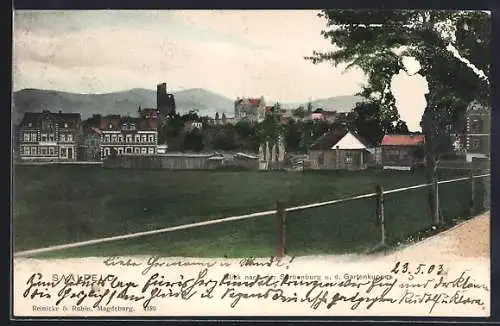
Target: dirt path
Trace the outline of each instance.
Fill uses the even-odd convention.
[[[468,261],[483,262],[489,265],[490,253],[490,213],[486,212],[465,222],[417,243],[401,248],[389,253],[385,253],[366,255],[349,254],[343,255],[330,255],[314,256],[301,257],[304,259],[313,261],[344,262],[376,261],[383,262],[393,262],[397,260],[416,261]]]
[[[481,259],[489,260],[490,254],[490,213],[487,212],[483,214],[441,233],[398,251],[379,258],[386,259],[396,259],[405,257],[417,260],[437,260],[445,258],[466,259]]]

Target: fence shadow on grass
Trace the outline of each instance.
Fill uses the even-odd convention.
[[[376,206],[376,198],[372,197],[336,204],[290,212],[286,212],[286,253],[290,255],[304,255],[338,253],[350,253],[364,251],[377,244],[380,239],[377,223]]]

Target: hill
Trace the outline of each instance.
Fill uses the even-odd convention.
[[[81,113],[83,120],[95,114],[108,114],[135,115],[139,106],[144,107],[156,107],[156,91],[138,88],[126,91],[101,94],[80,94],[49,90],[31,89],[25,89],[15,92],[13,98],[13,117],[15,121],[20,120],[25,112],[39,112],[45,109],[53,111],[57,111],[61,110],[68,113]],[[209,91],[202,89],[189,89],[173,93],[175,97],[178,112],[183,113],[194,109],[198,110],[201,115],[215,115],[216,111],[232,115],[233,109],[233,101],[229,99]]]
[[[351,111],[355,106],[356,103],[361,101],[364,99],[360,96],[356,96],[347,95],[343,96],[336,96],[323,99],[318,99],[311,101],[313,109],[321,108],[328,111],[347,112]],[[284,103],[283,106],[285,108],[291,110],[295,109],[300,106],[307,107],[307,103]]]
[[[78,94],[52,90],[30,89],[24,89],[13,93],[13,118],[17,123],[25,112],[40,112],[45,109],[55,112],[61,110],[68,113],[81,113],[83,120],[95,114],[108,114],[135,115],[139,106],[152,108],[156,106],[156,91],[147,89],[136,88],[131,90],[101,94]],[[174,92],[178,113],[185,113],[191,110],[197,110],[200,115],[214,116],[216,112],[223,113],[229,116],[233,116],[234,108],[233,100],[201,88],[195,88]],[[353,108],[356,102],[362,99],[358,96],[336,96],[312,101],[313,109],[320,108],[342,112],[348,112]],[[301,105],[306,107],[307,103],[298,104],[284,103],[283,108],[294,109]]]

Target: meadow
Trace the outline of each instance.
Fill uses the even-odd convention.
[[[116,235],[149,230],[224,217],[275,209],[278,200],[292,206],[348,197],[374,192],[376,185],[382,185],[385,190],[425,183],[424,171],[415,172],[371,170],[357,172],[340,171],[324,172],[192,171],[140,170],[105,169],[97,166],[16,166],[14,172],[13,236],[14,252]],[[274,215],[137,238],[43,254],[42,257],[96,256],[145,254],[155,254],[163,256],[222,257],[263,256],[275,254],[277,221]],[[375,211],[376,204],[375,197],[341,204],[287,213],[287,253],[295,255],[360,252],[374,246],[380,239]],[[386,195],[387,241],[396,242],[432,224],[432,219],[428,206],[426,188]],[[440,193],[442,210],[447,219],[466,215],[470,198],[469,181],[442,185]],[[465,173],[460,171],[443,172],[439,179],[448,179]]]

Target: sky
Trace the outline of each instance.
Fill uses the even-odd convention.
[[[169,92],[192,88],[203,88],[232,99],[241,96],[263,96],[267,99],[286,102],[303,102],[314,99],[343,95],[354,95],[365,81],[365,75],[357,68],[345,72],[343,66],[335,67],[327,62],[316,65],[304,60],[304,56],[312,55],[313,50],[332,50],[333,46],[319,34],[325,26],[325,19],[317,16],[317,11],[305,10],[258,11],[114,11],[18,11],[14,12],[13,47],[13,90],[28,88],[49,89],[81,93],[104,93],[135,88],[155,89],[158,82],[167,82]]]

